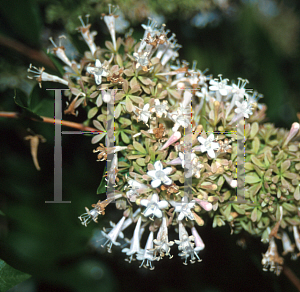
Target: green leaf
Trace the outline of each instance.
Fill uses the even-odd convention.
[[[133,141],[133,146],[136,150],[140,152],[140,153],[147,154],[146,150],[145,149],[142,145],[142,144],[139,143],[135,141]]]
[[[31,277],[31,276],[27,274],[17,270],[8,265],[7,263],[0,259],[0,292],[4,292],[24,281]]]
[[[41,20],[39,12],[39,8],[36,1],[30,0],[16,0],[13,5],[8,1],[0,1],[1,20],[0,27],[0,32],[5,34],[22,42],[32,47],[39,48],[40,46],[40,33],[43,26],[41,24]]]
[[[27,97],[25,93],[19,90],[15,90],[15,94],[14,99],[15,103],[22,108],[23,113],[23,116],[35,119],[41,121],[43,120],[40,116],[36,114],[31,110],[29,109],[29,105],[30,101],[29,97]]]
[[[129,144],[130,142],[130,140],[127,135],[123,132],[121,132],[121,137],[122,139],[125,144]]]
[[[88,119],[90,119],[94,117],[97,113],[98,111],[98,107],[95,107],[91,108],[88,112]]]
[[[245,177],[245,182],[249,184],[253,184],[261,181],[261,177],[260,179],[257,174],[253,172],[249,173],[247,173]]]
[[[97,194],[101,194],[106,193],[106,179],[105,181],[106,176],[105,178],[106,172],[106,166],[105,166],[102,176],[102,177],[99,187],[98,185]]]

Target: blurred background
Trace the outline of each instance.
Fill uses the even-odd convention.
[[[63,164],[63,199],[71,204],[44,204],[53,199],[53,181],[54,129],[53,125],[33,121],[29,119],[12,119],[0,117],[0,174],[0,291],[22,292],[47,291],[142,291],[176,292],[184,290],[212,292],[225,291],[298,291],[283,273],[279,278],[271,273],[262,271],[261,254],[268,248],[257,239],[246,234],[230,235],[230,227],[212,228],[212,223],[208,218],[205,226],[198,229],[206,245],[200,256],[204,261],[193,265],[184,266],[178,257],[176,248],[171,249],[175,257],[171,260],[165,259],[155,264],[155,271],[139,269],[137,262],[130,263],[124,262],[124,256],[117,247],[111,254],[93,249],[89,244],[94,232],[120,219],[122,213],[109,206],[105,216],[100,218],[98,224],[92,223],[85,229],[77,218],[89,206],[105,196],[96,194],[105,164],[96,161],[90,137],[81,135],[62,135]],[[119,4],[117,28],[120,36],[133,27],[133,38],[140,39],[144,35],[140,23],[146,23],[149,16],[166,25],[174,33],[182,47],[179,52],[180,58],[191,63],[197,59],[197,69],[204,70],[209,67],[208,74],[219,75],[237,81],[238,76],[250,80],[247,87],[255,89],[265,97],[259,102],[267,104],[268,121],[279,127],[289,128],[293,122],[298,121],[296,113],[300,111],[300,46],[300,2],[296,0],[277,1],[273,0],[232,1],[222,0],[195,0],[191,1],[175,0],[145,1],[127,0],[118,1],[72,0],[17,0],[0,2],[0,112],[22,112],[13,99],[15,95],[19,105],[29,108],[38,115],[53,117],[54,107],[54,95],[45,88],[56,88],[53,83],[43,83],[43,89],[39,88],[36,82],[27,78],[27,69],[30,63],[38,67],[44,66],[47,72],[60,76],[61,72],[52,64],[62,67],[52,56],[46,54],[48,48],[52,48],[49,37],[55,40],[63,34],[68,38],[62,42],[69,57],[81,57],[87,48],[76,29],[80,24],[78,16],[90,15],[91,30],[97,31],[96,44],[102,47],[110,37],[100,14],[108,12],[108,3]],[[29,142],[23,139],[30,134],[28,127],[35,133],[43,136],[47,141],[39,144],[38,157],[41,170],[37,171],[32,161]],[[287,259],[285,264],[300,278],[299,263]],[[85,120],[85,114],[81,111],[79,120]],[[79,121],[64,115],[63,119]],[[176,239],[176,234],[172,234],[170,240]]]

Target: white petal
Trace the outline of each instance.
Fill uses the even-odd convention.
[[[159,202],[158,201],[158,206],[160,209],[164,209],[168,207],[168,202],[164,200]]]
[[[166,185],[171,185],[172,184],[172,180],[170,178],[166,177],[163,178],[163,183]]]
[[[172,172],[172,168],[170,167],[168,167],[164,169],[163,168],[163,172],[167,175],[168,175]]]
[[[157,207],[154,211],[154,216],[158,217],[156,218],[161,218],[162,216],[162,211],[159,209]]]
[[[159,200],[159,198],[157,194],[155,193],[154,192],[151,198],[151,202],[157,203]]]
[[[227,90],[225,89],[220,89],[219,91],[221,95],[225,96],[226,94],[227,96]]]
[[[95,81],[97,85],[100,85],[102,81],[102,79],[101,75],[94,74],[96,75],[94,75],[95,77]]]
[[[180,222],[183,218],[184,220],[184,216],[185,217],[183,212],[181,212],[178,217],[178,219]]]
[[[147,199],[142,199],[140,202],[141,205],[147,207],[148,203],[149,205],[149,200]]]
[[[213,149],[209,149],[207,152],[208,154],[211,158],[215,158],[215,153]]]
[[[214,139],[214,134],[210,134],[208,138],[208,140],[213,141]]]
[[[101,63],[99,59],[96,59],[95,66],[99,68],[101,67]]]
[[[214,142],[211,143],[211,148],[214,149],[214,150],[219,148],[220,147],[218,143]]]
[[[205,146],[203,145],[201,145],[200,148],[201,152],[206,152],[207,150]]]
[[[206,140],[206,139],[201,136],[199,138],[198,136],[198,141],[202,144],[204,144]]]
[[[151,208],[147,208],[144,213],[143,213],[145,217],[151,216],[153,213],[154,215],[155,209],[153,211]],[[157,208],[156,208],[156,209],[160,210]]]
[[[154,164],[155,170],[162,170],[163,168],[161,161],[156,161]]]
[[[161,180],[160,179],[156,179],[152,181],[151,180],[151,185],[153,188],[157,188],[158,187],[161,185]]]
[[[155,176],[156,170],[151,170],[147,172],[147,175],[155,179],[157,177]]]

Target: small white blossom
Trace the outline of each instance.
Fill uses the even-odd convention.
[[[204,248],[204,244],[194,247],[195,243],[193,242],[195,238],[193,235],[189,236],[185,228],[182,223],[183,222],[179,222],[179,240],[175,240],[175,243],[179,245],[178,248],[181,252],[179,255],[180,256],[185,259],[185,260],[184,264],[187,265],[187,260],[190,256],[190,263],[194,263],[197,257],[198,262],[202,261],[201,260],[198,255],[198,252]]]
[[[155,188],[159,187],[162,183],[166,185],[170,185],[172,184],[172,180],[168,177],[166,176],[168,175],[172,172],[172,168],[170,167],[163,169],[163,166],[161,162],[160,161],[156,161],[154,164],[154,166],[155,170],[151,170],[147,172],[147,176],[148,174],[153,180],[151,181],[151,185],[154,189]]]
[[[194,200],[188,202],[186,197],[183,197],[181,203],[177,202],[171,201],[171,203],[175,208],[175,212],[179,213],[178,218],[179,221],[184,220],[182,219],[187,218],[191,220],[194,220],[194,216],[190,209],[194,208],[195,202]]]
[[[149,119],[151,116],[151,112],[149,110],[150,105],[149,104],[145,104],[142,110],[139,110],[138,119],[139,120],[143,121],[146,125],[147,124]]]
[[[216,151],[219,147],[219,144],[215,142],[213,142],[214,140],[214,134],[210,134],[208,138],[198,137],[198,141],[202,144],[200,147],[200,151],[201,149],[202,153],[206,151],[211,158],[215,158],[215,149]]]
[[[120,246],[120,243],[116,241],[118,237],[119,237],[123,238],[124,236],[122,232],[121,232],[123,224],[126,218],[124,215],[121,220],[113,227],[111,231],[107,234],[103,231],[101,231],[102,235],[107,239],[105,243],[101,246],[104,247],[107,243],[108,245],[108,252],[111,252],[112,245]]]
[[[142,266],[146,267],[144,268],[150,267],[150,270],[153,270],[154,268],[152,265],[152,261],[156,260],[155,259],[154,255],[153,242],[153,237],[154,235],[152,231],[149,234],[148,239],[146,243],[145,249],[140,251],[140,252],[136,257],[137,260],[141,260],[142,262],[140,266],[140,269]],[[146,265],[143,265],[144,263],[146,260]]]
[[[163,114],[166,118],[168,112],[169,106],[168,108],[168,103],[165,99],[161,104],[159,99],[155,99],[155,103],[154,108],[153,107],[150,111],[153,113],[154,112],[156,113],[156,117],[161,118],[162,118]]]
[[[133,236],[131,240],[130,248],[126,248],[122,249],[122,252],[126,253],[127,256],[131,256],[129,258],[129,262],[131,262],[133,258],[133,255],[136,254],[140,253],[141,250],[140,245],[141,224],[141,217],[139,217],[138,221],[135,228]]]
[[[174,242],[172,241],[169,242],[168,237],[168,230],[166,217],[164,216],[159,230],[157,235],[157,239],[153,240],[155,247],[156,260],[158,260],[162,259],[166,254],[167,257],[168,255],[170,259],[174,256],[170,255],[170,247],[173,246]]]
[[[142,199],[140,203],[142,206],[146,207],[145,211],[142,214],[146,217],[152,216],[150,219],[154,220],[153,219],[154,216],[158,218],[160,218],[162,217],[162,213],[161,209],[164,209],[168,207],[168,202],[164,200],[160,201],[158,196],[155,192],[152,196],[150,201],[147,199]]]
[[[227,81],[228,83],[229,79],[222,79],[221,75],[219,75],[220,79],[220,83],[218,79],[210,80],[210,84],[209,88],[211,91],[215,91],[221,95],[222,96],[227,96],[230,92],[231,94],[232,87],[228,85],[227,86]]]
[[[250,117],[248,116],[253,114],[252,109],[252,104],[244,100],[241,104],[239,101],[235,101],[235,103],[237,107],[235,110],[236,113],[239,114],[244,114],[242,115],[246,118],[248,118]]]
[[[108,66],[104,64],[102,65],[99,59],[96,59],[95,66],[95,67],[88,66],[87,68],[87,72],[94,75],[96,84],[99,85],[101,84],[102,80],[102,76],[105,77],[106,77],[109,75]]]
[[[36,79],[39,83],[40,89],[41,87],[41,82],[44,81],[48,81],[62,83],[60,84],[68,85],[68,81],[61,78],[55,75],[49,74],[43,71],[46,69],[44,67],[40,68],[35,67],[30,64],[29,69],[26,71],[36,74],[32,77],[30,76],[26,76],[30,79],[36,78]]]

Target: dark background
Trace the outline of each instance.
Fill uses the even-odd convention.
[[[137,261],[128,265],[118,247],[113,249],[113,253],[97,252],[87,244],[96,228],[109,227],[109,221],[117,222],[123,214],[110,205],[105,216],[99,219],[99,224],[92,223],[85,229],[77,218],[83,212],[85,207],[104,199],[104,195],[95,195],[102,176],[103,163],[96,161],[96,156],[92,151],[96,147],[90,143],[91,137],[80,135],[63,135],[62,141],[63,159],[63,199],[73,203],[69,204],[44,204],[48,200],[53,200],[53,180],[54,126],[25,119],[14,119],[0,118],[0,174],[0,208],[6,216],[0,215],[0,257],[13,267],[33,276],[12,290],[16,292],[47,291],[150,291],[173,292],[185,290],[194,291],[297,291],[283,274],[278,277],[271,273],[262,271],[261,254],[268,248],[257,238],[252,238],[246,234],[230,236],[230,227],[213,228],[209,218],[204,227],[198,228],[206,247],[199,255],[204,261],[185,267],[178,257],[176,247],[172,248],[173,260],[165,259],[155,264],[155,271],[139,269]],[[238,76],[250,80],[249,88],[253,88],[264,95],[262,102],[268,105],[267,118],[278,127],[289,128],[292,122],[297,121],[296,113],[300,111],[299,52],[300,6],[298,1],[260,1],[267,3],[265,7],[255,1],[231,1],[226,9],[213,5],[202,10],[202,18],[205,13],[210,13],[212,22],[203,22],[201,27],[192,26],[191,21],[198,13],[201,1],[191,2],[187,8],[183,1],[171,1],[145,2],[124,1],[124,15],[129,8],[135,13],[128,15],[128,19],[133,25],[135,38],[141,39],[143,32],[138,21],[152,9],[159,14],[164,13],[167,28],[176,33],[178,41],[183,47],[179,52],[180,58],[189,61],[198,60],[197,68],[203,70],[209,68],[208,73],[237,81]],[[0,111],[21,111],[14,102],[15,89],[26,96],[35,84],[26,78],[28,65],[45,66],[47,72],[59,75],[54,69],[36,60],[36,52],[52,47],[47,39],[50,35],[57,36],[63,32],[69,36],[81,57],[86,47],[77,41],[79,34],[72,31],[75,22],[79,27],[78,14],[91,13],[92,30],[97,30],[96,44],[102,46],[109,36],[103,22],[99,18],[101,12],[107,12],[106,2],[80,1],[20,1],[0,2],[0,53],[1,57],[0,68]],[[45,137],[48,142],[40,144],[38,154],[41,171],[37,171],[33,165],[28,141],[23,138],[28,135],[27,128]],[[46,101],[39,113],[50,117],[55,97],[45,90],[54,84],[43,83],[43,89],[34,88],[38,97]],[[3,36],[16,40],[34,51],[16,51]],[[286,257],[286,264],[300,277],[299,262],[292,262]],[[239,238],[245,238],[247,247],[243,249],[236,243]],[[170,240],[176,239],[176,234],[171,232]],[[81,111],[81,119],[86,115]]]

